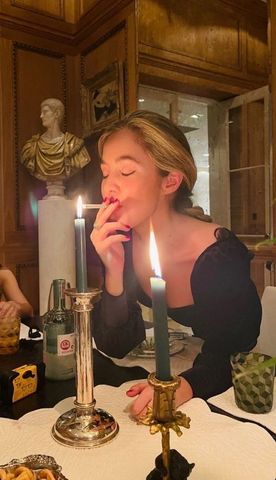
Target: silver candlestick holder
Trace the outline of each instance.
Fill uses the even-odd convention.
[[[98,289],[92,289],[83,293],[78,292],[74,289],[69,289],[64,292],[73,300],[73,307],[75,328],[76,360],[76,394],[75,407],[59,417],[52,429],[52,435],[55,440],[61,444],[78,448],[89,448],[102,445],[115,437],[119,430],[119,426],[111,414],[99,408],[95,408],[96,402],[93,395],[93,362],[92,339],[90,313],[94,304],[99,300],[101,291]]]

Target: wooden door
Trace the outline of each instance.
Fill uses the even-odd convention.
[[[211,215],[215,221],[229,227],[246,241],[257,242],[272,235],[271,209],[271,182],[270,97],[268,87],[264,87],[221,103],[210,106],[208,112],[210,179],[210,203]]]

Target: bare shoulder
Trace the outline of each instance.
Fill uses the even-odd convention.
[[[202,221],[199,221],[198,230],[202,235],[202,240],[208,244],[211,244],[217,241],[216,236],[215,234],[217,229],[222,227],[221,226],[215,223],[211,223]]]
[[[216,230],[222,227],[215,223],[210,223],[195,219],[193,222],[193,227],[191,231],[191,242],[194,246],[195,256],[197,257],[206,249],[217,241],[216,234]]]
[[[11,270],[4,268],[0,268],[0,285],[4,285],[2,284],[6,281],[13,280],[15,279],[15,277]]]

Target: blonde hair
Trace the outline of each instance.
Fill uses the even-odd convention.
[[[191,200],[192,190],[197,178],[197,172],[195,164],[187,139],[180,129],[172,122],[168,119],[154,112],[139,110],[126,115],[123,119],[117,121],[109,127],[105,129],[98,142],[98,150],[101,157],[106,140],[115,133],[121,130],[126,129],[133,131],[137,136],[137,138],[150,155],[162,176],[166,176],[172,171],[177,170],[183,174],[183,180],[177,191],[173,201],[173,205],[176,210],[205,221],[210,221],[210,217],[204,213],[201,207],[194,207]]]
[[[64,117],[65,109],[63,104],[60,99],[54,98],[48,98],[41,102],[41,108],[44,106],[48,106],[53,113],[57,112],[58,114],[58,120],[60,124]]]

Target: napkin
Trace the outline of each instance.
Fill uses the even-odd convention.
[[[235,402],[233,386],[222,394],[212,397],[208,399],[208,403],[213,405],[225,411],[226,412],[241,418],[247,419],[260,424],[268,428],[274,433],[276,433],[276,382],[274,382],[274,394],[273,392],[274,399],[273,406],[271,411],[263,414],[249,413],[238,408]],[[276,466],[275,471],[276,473]]]
[[[51,429],[58,416],[74,406],[74,397],[68,398],[60,402],[53,409],[43,409],[28,413],[18,421],[0,419],[0,457],[3,464],[12,458],[25,456],[34,453],[41,453],[53,456],[62,467],[62,472],[69,480],[109,480],[113,479],[128,480],[143,480],[154,467],[155,458],[161,451],[161,434],[150,435],[148,427],[135,424],[124,410],[128,400],[125,393],[131,382],[117,387],[98,385],[94,390],[96,407],[104,409],[113,415],[120,427],[119,434],[110,442],[99,448],[85,450],[66,447],[55,442],[51,435]],[[188,480],[273,480],[275,476],[275,443],[272,438],[262,427],[249,423],[243,423],[228,417],[211,412],[205,401],[194,398],[179,408],[192,419],[190,429],[182,429],[183,434],[180,438],[172,430],[170,434],[171,448],[177,449],[190,463],[194,462],[195,466]]]

